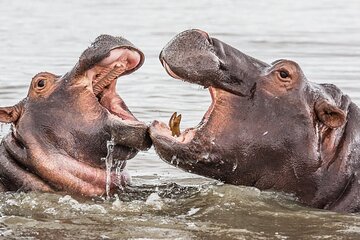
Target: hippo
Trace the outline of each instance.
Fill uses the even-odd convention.
[[[318,84],[308,81],[299,65],[291,60],[281,59],[269,64],[249,56],[229,45],[215,38],[209,37],[208,33],[201,30],[194,29],[182,32],[173,38],[162,50],[159,58],[167,73],[174,78],[200,85],[209,90],[212,103],[197,127],[187,129],[177,135],[179,124],[173,116],[168,127],[164,122],[154,121],[149,128],[150,135],[157,154],[166,162],[174,165],[188,172],[219,180],[227,184],[250,186],[263,190],[277,191],[294,196],[301,204],[310,207],[342,212],[360,212],[360,110],[339,88],[331,84]]]
[[[117,78],[131,73],[138,69],[144,62],[144,54],[130,42],[124,38],[107,35],[100,35],[81,55],[78,61],[72,70],[61,76],[46,72],[37,73],[32,79],[27,96],[14,106],[0,107],[0,123],[11,123],[11,131],[3,139],[0,146],[0,190],[5,191],[25,191],[58,192],[87,196],[100,196],[105,193],[106,185],[110,186],[110,193],[120,189],[128,183],[130,179],[124,168],[127,160],[132,158],[141,150],[146,150],[151,147],[151,141],[146,124],[138,120],[130,111],[123,100],[116,92]],[[106,175],[105,162],[101,159],[107,156],[113,158],[120,166]],[[114,143],[110,146],[112,152],[108,154],[109,141]]]

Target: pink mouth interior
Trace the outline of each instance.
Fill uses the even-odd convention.
[[[123,66],[126,70],[123,72],[131,70],[137,66],[140,62],[141,61],[141,57],[139,53],[137,51],[124,48],[117,48],[110,51],[110,55],[101,61],[92,68],[87,71],[87,76],[93,81],[93,85],[96,81],[97,75],[107,71],[108,70],[113,68],[116,66]]]
[[[184,143],[182,144],[189,143],[194,137],[196,132],[202,128],[208,121],[214,109],[216,101],[217,96],[217,92],[215,87],[209,87],[209,92],[212,100],[211,104],[206,112],[203,117],[200,123],[199,123],[197,127],[193,128],[188,128],[181,132],[180,136],[176,137],[177,136],[172,136],[172,133],[169,127],[164,123],[158,122],[156,128],[157,133],[159,134],[175,140],[179,143]]]
[[[94,86],[105,76],[112,70],[116,67],[120,67],[124,70],[110,82],[103,90],[100,94],[99,101],[101,105],[107,109],[113,114],[124,120],[137,120],[130,112],[127,107],[125,103],[121,98],[116,92],[116,88],[117,78],[122,75],[138,66],[141,61],[141,55],[137,51],[129,49],[123,48],[117,48],[110,51],[110,55],[101,61],[92,68],[86,72],[86,76],[92,81],[92,85]]]
[[[216,96],[216,89],[213,87],[208,87],[212,102],[211,103],[211,104],[208,109],[203,118],[203,120],[202,122],[206,123],[209,118],[215,106],[216,98],[217,94]]]
[[[154,126],[156,130],[157,134],[164,136],[171,139],[175,140],[179,143],[187,143],[191,141],[194,137],[196,132],[205,126],[215,108],[217,97],[217,92],[218,92],[216,88],[210,86],[208,89],[211,97],[212,102],[208,109],[204,115],[200,123],[194,128],[189,128],[180,133],[180,136],[176,137],[177,136],[172,136],[172,133],[169,127],[164,123],[160,122],[156,122]],[[169,75],[174,78],[179,79],[183,79],[175,73],[166,62],[163,58],[160,62],[164,65],[163,66]],[[198,31],[202,34],[207,38],[209,38],[209,37],[206,32]]]
[[[212,102],[209,108],[205,114],[202,120],[198,126],[197,128],[199,129],[200,128],[206,123],[210,116],[213,110],[215,105],[216,95],[216,90],[215,88],[210,86],[208,89],[209,89],[210,94]],[[162,63],[168,74],[172,77],[178,79],[182,79],[177,74],[172,71],[170,67],[166,62],[165,60],[162,60]],[[178,140],[183,139],[183,142],[185,138],[186,139],[183,135],[188,134],[188,132],[192,129],[186,129],[178,138]],[[200,31],[199,29],[199,32],[208,38],[209,37],[206,32]]]

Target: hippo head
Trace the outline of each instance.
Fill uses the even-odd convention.
[[[165,124],[155,120],[149,130],[156,151],[163,160],[176,165],[184,170],[233,184],[252,186],[262,189],[273,189],[295,194],[302,202],[312,206],[327,208],[333,207],[354,173],[347,169],[356,166],[349,157],[355,159],[360,155],[353,150],[360,140],[358,130],[352,130],[359,119],[358,108],[334,85],[309,83],[296,61],[278,60],[270,64],[265,63],[249,56],[199,30],[189,30],[179,34],[166,45],[160,54],[160,60],[167,72],[173,77],[208,88],[212,99],[212,103],[197,127],[188,129],[179,134],[172,128],[176,123],[176,117],[170,120],[170,128]],[[353,119],[348,119],[351,112]]]
[[[122,170],[125,165],[124,161],[134,157],[139,150],[147,150],[151,145],[146,124],[139,122],[129,110],[115,90],[117,78],[135,71],[143,64],[144,58],[143,53],[124,38],[101,35],[83,52],[74,68],[63,76],[59,76],[46,72],[39,73],[32,80],[28,94],[26,98],[14,106],[0,108],[0,122],[12,123],[12,132],[4,138],[1,148],[0,158],[1,180],[3,185],[10,190],[16,190],[20,188],[27,190],[56,191],[63,191],[91,196],[104,194],[106,179],[105,163],[102,159],[108,155],[107,142],[113,140],[114,144],[111,157],[122,163],[118,170]],[[123,186],[128,180],[125,174],[117,174],[113,171],[110,175],[112,190],[116,185]]]

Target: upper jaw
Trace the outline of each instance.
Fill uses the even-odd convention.
[[[212,44],[212,40],[206,32],[196,29],[192,29],[180,33],[171,40],[162,50],[159,55],[159,60],[170,76],[192,83],[195,83],[206,87],[210,86],[209,82],[202,75],[208,71],[215,68],[218,69],[220,64],[219,59],[216,55]],[[194,60],[198,64],[193,64]]]
[[[170,76],[176,79],[178,79],[182,80],[182,78],[175,73],[175,72],[171,70],[170,66],[167,64],[165,60],[161,59],[161,62],[163,66],[167,72]]]
[[[143,53],[130,42],[126,39],[121,37],[116,37],[109,35],[99,35],[94,41],[81,55],[78,62],[70,72],[65,75],[69,80],[70,78],[69,85],[86,85],[87,89],[93,91],[95,95],[99,97],[105,88],[109,86],[112,81],[123,75],[129,74],[141,67],[144,62],[145,57]],[[89,80],[84,82],[84,75]]]
[[[206,32],[196,29],[183,32],[179,34],[166,45],[160,54],[159,59],[170,76],[179,79],[206,87],[212,86],[242,97],[251,97],[257,81],[262,75],[265,69],[269,68],[270,65],[249,56],[229,45],[215,38],[211,38]]]
[[[92,83],[94,94],[97,95],[103,91],[107,87],[120,76],[127,74],[133,71],[138,68],[143,61],[141,54],[137,51],[125,48],[116,48],[111,50],[106,58],[104,58],[93,66],[93,67],[84,72],[89,79]]]
[[[111,51],[118,49],[126,49],[137,52],[140,56],[140,61],[136,67],[130,70],[126,71],[125,75],[131,73],[141,67],[143,63],[145,58],[143,53],[130,42],[126,39],[121,37],[116,37],[108,35],[101,35],[95,39],[95,40],[81,55],[78,62],[74,68],[71,72],[76,76],[81,75],[86,71],[90,69],[103,60],[103,59],[111,57]]]
[[[142,63],[143,59],[141,54],[137,51],[126,48],[113,48],[107,56],[97,63],[91,68],[85,72],[85,76],[86,80],[91,87],[88,87],[98,99],[101,105],[106,108],[109,112],[123,120],[137,120],[129,110],[124,102],[116,92],[116,86],[117,78],[130,72],[139,67]]]

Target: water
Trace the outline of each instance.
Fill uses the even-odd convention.
[[[111,180],[111,173],[114,162],[113,156],[113,152],[115,144],[113,137],[110,141],[107,141],[107,156],[101,160],[105,161],[106,171],[106,187],[105,185],[106,190],[106,194],[107,198],[109,197]]]
[[[176,1],[155,0],[149,1],[134,0],[76,1],[65,0],[56,2],[35,0],[30,1],[2,0],[0,4],[0,106],[13,105],[25,97],[32,77],[41,70],[62,74],[69,70],[77,60],[80,54],[96,36],[103,33],[123,35],[144,51],[146,58],[144,66],[138,71],[119,80],[118,91],[138,118],[148,123],[155,119],[167,122],[173,112],[182,113],[182,128],[192,127],[198,124],[210,103],[209,91],[170,78],[159,64],[158,55],[163,46],[177,33],[189,28],[199,28],[255,57],[267,62],[282,58],[292,59],[299,63],[309,80],[320,83],[324,82],[336,84],[360,105],[360,2],[356,0],[342,1],[321,0],[317,1],[305,0],[301,1],[273,0],[262,1],[206,0],[194,1],[190,0]],[[215,181],[186,173],[170,165],[163,163],[152,149],[148,152],[139,154],[127,164],[129,173],[133,176],[133,185],[127,192],[109,200],[99,199],[77,199],[65,195],[30,193],[12,193],[0,194],[0,238],[11,239],[147,239],[360,239],[360,215],[340,214],[301,207],[289,196],[271,192],[259,192],[257,189],[219,184]],[[8,131],[9,125],[4,125],[1,136]]]
[[[106,172],[106,183],[105,187],[106,191],[106,199],[110,199],[111,198],[110,194],[111,178],[111,174],[115,169],[115,174],[116,180],[115,178],[115,183],[122,191],[123,187],[121,184],[121,175],[123,170],[123,166],[126,162],[126,161],[115,159],[113,157],[114,146],[115,146],[114,138],[112,137],[110,141],[107,141],[107,156],[101,159],[105,162]]]

